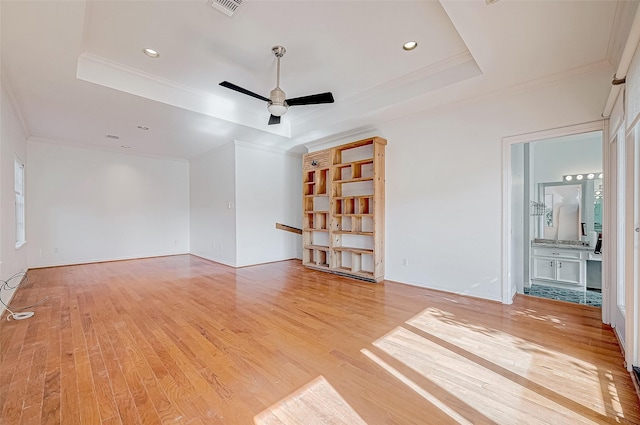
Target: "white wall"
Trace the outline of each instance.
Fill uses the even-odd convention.
[[[532,171],[534,184],[546,182],[562,182],[562,176],[568,174],[576,174],[588,172],[602,172],[602,136],[601,132],[556,138],[530,143],[533,160],[533,167]]]
[[[600,119],[609,86],[610,70],[605,69],[579,75],[553,84],[512,94],[496,95],[485,99],[422,112],[380,126],[381,136],[388,139],[386,169],[386,279],[496,300],[501,300],[502,286],[501,278],[502,263],[501,242],[502,222],[502,138],[515,135],[592,121]],[[403,259],[407,259],[409,264],[403,267]]]
[[[268,150],[246,143],[236,142],[236,186],[237,266],[242,266],[294,258],[301,258],[301,235],[275,229],[276,222],[299,228],[302,223],[302,180],[301,156]]]
[[[159,159],[58,145],[30,139],[27,144],[29,163],[27,174],[27,236],[30,267],[37,267],[187,253],[189,249],[189,203],[188,162]]]
[[[228,265],[235,266],[236,262],[235,171],[235,148],[233,143],[228,143],[190,160],[190,229],[191,253],[195,255]]]
[[[17,156],[25,165],[25,169],[29,170],[31,165],[27,164],[26,143],[27,136],[24,132],[8,93],[9,89],[6,85],[3,77],[0,89],[0,183],[0,279],[6,280],[16,273],[27,271],[27,244],[20,248],[16,249],[14,176],[14,160]],[[8,303],[12,296],[14,291],[2,291],[1,294],[3,302]],[[4,310],[4,306],[0,304],[0,315]],[[27,201],[25,208],[30,209]]]

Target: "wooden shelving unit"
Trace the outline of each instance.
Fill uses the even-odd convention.
[[[325,150],[306,154],[303,161],[303,264],[312,268],[339,273],[370,281],[379,282],[384,279],[384,159],[386,139],[375,137],[350,143]]]
[[[329,233],[330,229],[330,177],[331,165],[328,152],[319,152],[311,154],[306,154],[303,166],[303,254],[303,263],[308,266],[320,269],[329,269],[330,265],[329,245],[330,241]]]

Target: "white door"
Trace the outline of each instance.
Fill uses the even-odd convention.
[[[605,202],[610,202],[610,214],[614,218],[615,228],[608,231],[605,237],[609,237],[605,251],[605,255],[612,260],[613,264],[610,268],[610,275],[605,277],[605,281],[609,286],[607,293],[608,304],[610,313],[610,324],[615,330],[624,345],[625,335],[625,247],[627,240],[625,236],[628,224],[625,219],[627,209],[626,200],[626,187],[627,179],[626,170],[628,162],[625,158],[625,148],[624,131],[621,127],[614,139],[607,145],[610,174],[605,176],[606,189],[605,194]],[[603,284],[603,291],[607,290]],[[607,253],[607,249],[612,251]]]
[[[625,333],[624,340],[625,354],[627,365],[638,365],[638,311],[633,309],[637,307],[638,291],[638,272],[640,252],[639,244],[640,226],[639,220],[640,210],[640,197],[639,193],[640,187],[640,165],[638,158],[640,151],[639,145],[640,141],[639,135],[640,124],[636,124],[626,135],[625,140],[625,218],[626,222],[625,231],[625,273],[624,286],[618,289],[618,303],[624,312],[625,320]]]

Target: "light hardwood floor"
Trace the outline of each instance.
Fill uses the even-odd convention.
[[[48,301],[32,309],[36,316],[22,321],[0,321],[0,424],[189,424],[349,424],[559,424],[640,423],[640,405],[611,328],[601,324],[599,309],[518,295],[512,306],[393,283],[372,284],[304,269],[297,260],[237,269],[185,255],[168,257],[30,270],[28,283],[18,290],[10,306],[32,305],[48,295]]]

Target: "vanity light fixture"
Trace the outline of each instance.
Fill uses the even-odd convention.
[[[406,51],[410,51],[415,49],[417,46],[418,45],[416,41],[409,41],[404,43],[402,48]]]
[[[576,181],[593,180],[597,178],[602,180],[603,174],[604,173],[598,172],[592,172],[588,173],[584,173],[569,175],[564,175],[562,179],[562,180],[567,182]]]
[[[143,53],[149,57],[153,58],[157,58],[160,56],[159,52],[153,49],[149,48],[145,48],[141,51],[143,51]]]

